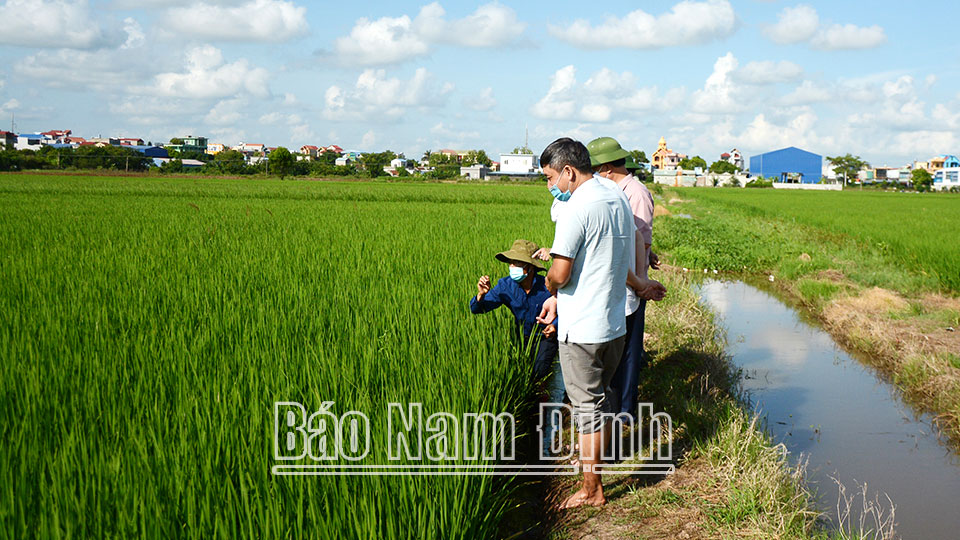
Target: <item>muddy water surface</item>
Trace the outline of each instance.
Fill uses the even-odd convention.
[[[960,459],[938,440],[929,415],[918,414],[901,401],[897,390],[838,346],[827,333],[801,320],[797,313],[767,293],[740,282],[709,281],[700,286],[701,298],[720,315],[720,323],[727,331],[728,351],[744,375],[743,387],[766,419],[768,430],[796,456],[802,454],[808,458],[808,477],[819,496],[821,508],[835,519],[838,490],[831,477],[839,479],[851,491],[866,482],[870,498],[886,493],[896,506],[897,532],[905,539],[960,539]]]

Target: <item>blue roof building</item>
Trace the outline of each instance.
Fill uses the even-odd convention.
[[[135,150],[147,157],[156,158],[165,158],[170,156],[165,148],[153,146],[128,145],[123,147]]]
[[[822,156],[794,147],[785,148],[750,157],[750,174],[754,176],[773,177],[775,181],[795,183],[819,183],[822,176]]]

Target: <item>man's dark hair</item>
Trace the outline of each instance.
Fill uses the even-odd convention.
[[[541,167],[550,167],[555,170],[559,171],[564,167],[568,165],[583,174],[593,174],[593,169],[590,161],[589,152],[583,144],[570,138],[564,137],[556,140],[545,148],[540,157],[540,163]]]

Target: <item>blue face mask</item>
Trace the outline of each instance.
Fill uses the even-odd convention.
[[[562,202],[565,202],[569,200],[572,194],[571,191],[562,192],[556,184],[550,188],[550,192],[554,198]]]
[[[523,281],[527,276],[523,269],[518,267],[510,266],[509,269],[509,274],[512,279],[518,282]]]
[[[549,190],[552,196],[556,199],[562,202],[565,202],[569,200],[572,194],[572,193],[569,189],[565,192],[561,191],[558,186],[560,177],[563,177],[561,172],[561,176],[557,178],[557,183],[554,184]]]

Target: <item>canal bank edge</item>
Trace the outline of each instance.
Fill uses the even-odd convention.
[[[807,317],[814,319],[840,343],[857,353],[900,388],[908,402],[919,409],[933,414],[937,426],[956,452],[960,445],[960,299],[931,289],[926,279],[887,259],[880,249],[809,226],[791,221],[788,226],[778,219],[746,211],[738,212],[727,206],[719,207],[698,201],[693,190],[667,190],[659,203],[664,206],[663,215],[682,212],[693,216],[689,223],[708,215],[710,232],[720,245],[738,246],[742,239],[761,231],[772,240],[752,244],[757,254],[753,265],[745,265],[743,271]],[[681,268],[689,262],[667,251],[661,255]],[[688,273],[714,275],[713,269],[686,267]]]

